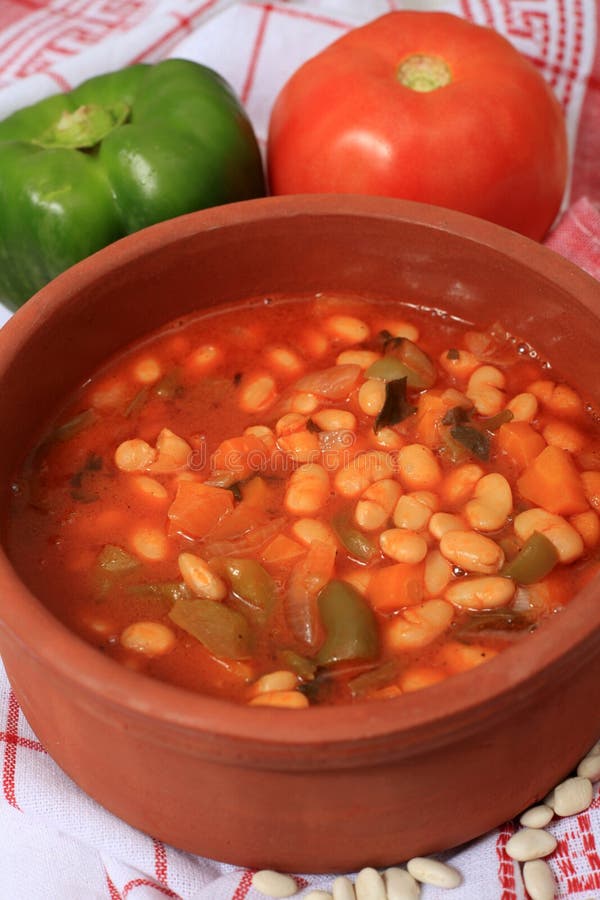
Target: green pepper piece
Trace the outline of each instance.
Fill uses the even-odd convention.
[[[154,223],[200,209],[265,195],[265,183],[260,151],[249,118],[228,84],[215,71],[187,59],[167,59],[155,64],[139,64],[91,78],[72,91],[54,95],[18,111],[0,123],[0,297],[15,308],[62,271],[115,240]]]
[[[344,514],[340,514],[333,518],[332,523],[335,532],[346,549],[352,556],[365,562],[370,560],[377,552],[377,547],[372,539],[353,526],[348,515]]]
[[[409,386],[420,390],[432,388],[437,378],[437,368],[431,359],[418,345],[406,338],[400,337],[391,337],[386,339],[384,345],[385,359],[394,359],[403,364],[406,370],[402,375],[406,375]]]
[[[246,659],[250,657],[252,644],[250,626],[242,614],[219,602],[201,598],[196,598],[192,600],[178,599],[168,614],[172,621],[203,644],[210,653],[220,658],[233,659]]]
[[[130,571],[138,567],[141,562],[119,546],[109,544],[104,546],[97,559],[97,565],[104,571],[118,574]]]
[[[255,559],[224,557],[220,559],[210,560],[210,566],[214,571],[224,575],[230,582],[233,592],[242,600],[252,608],[258,619],[262,622],[266,621],[273,609],[275,598],[275,582],[269,573]]]
[[[371,378],[387,382],[396,380],[402,378],[408,378],[411,371],[402,361],[392,356],[386,356],[377,360],[366,369],[365,376]]]
[[[459,640],[472,638],[472,634],[485,631],[516,632],[534,628],[536,622],[525,612],[516,610],[508,608],[497,608],[493,610],[470,611],[460,618],[455,627],[453,633],[455,639]]]
[[[136,416],[147,402],[149,395],[149,387],[145,387],[138,391],[128,404],[124,411],[124,416],[128,418]]]
[[[322,623],[326,633],[326,638],[315,659],[319,665],[328,665],[346,660],[359,659],[372,659],[377,657],[379,650],[379,639],[377,625],[371,608],[359,593],[349,584],[335,579],[323,588],[318,597],[318,607]]]
[[[161,378],[154,386],[152,392],[153,394],[163,400],[171,400],[180,395],[182,391],[181,378],[181,374],[179,368],[175,368],[170,371]]]
[[[136,569],[141,564],[138,560],[118,545],[107,544],[103,547],[96,560],[96,566],[93,572],[95,591],[99,598],[104,598],[112,588],[119,577]]]
[[[191,594],[184,582],[149,582],[130,586],[127,589],[129,593],[140,595],[150,595],[169,602],[174,603],[179,600],[191,598]]]
[[[284,667],[292,671],[305,681],[309,681],[313,679],[316,671],[316,667],[315,663],[292,650],[287,649],[279,651],[278,658]]]
[[[46,439],[45,443],[68,441],[83,430],[96,422],[97,416],[93,409],[87,409],[75,415],[72,419],[53,429]]]
[[[500,574],[503,576],[512,578],[520,584],[528,585],[543,579],[554,567],[558,561],[558,554],[554,545],[546,536],[539,532],[534,532],[523,546],[517,556],[510,562],[504,566]]]

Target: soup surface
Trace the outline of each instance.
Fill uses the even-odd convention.
[[[111,360],[85,383],[52,424],[15,479],[8,542],[13,561],[31,588],[68,627],[122,664],[185,688],[245,703],[293,707],[400,696],[485,662],[559,611],[598,568],[600,488],[600,432],[583,398],[526,344],[506,334],[498,324],[476,327],[439,313],[390,302],[321,294],[314,297],[260,298],[177,321]]]

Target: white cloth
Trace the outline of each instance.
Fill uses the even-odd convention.
[[[139,60],[154,61],[169,55],[190,58],[214,67],[228,80],[246,105],[260,139],[264,142],[272,102],[287,77],[308,57],[354,26],[395,8],[437,9],[453,12],[496,28],[538,64],[556,92],[566,111],[573,166],[573,184],[587,186],[577,161],[597,145],[600,117],[595,117],[599,70],[597,46],[598,10],[593,0],[365,0],[300,0],[276,3],[178,0],[54,0],[46,3],[0,2],[0,119],[22,106],[63,88],[73,87],[85,78]],[[250,887],[250,872],[178,851],[132,829],[88,798],[52,761],[26,723],[0,665],[0,900],[157,900],[160,896],[190,900],[258,900],[262,897]],[[511,824],[442,857],[462,871],[464,884],[450,894],[426,885],[422,900],[526,900],[519,867],[502,850],[513,828]],[[553,823],[550,828],[560,841],[550,861],[558,883],[558,898],[600,899],[600,802],[597,797],[588,813]],[[551,239],[555,248],[591,271],[599,265],[600,216],[593,195],[567,214]],[[332,877],[298,876],[299,898],[313,888],[331,889]],[[597,123],[582,135],[578,129],[581,119]],[[0,325],[9,315],[0,311]]]

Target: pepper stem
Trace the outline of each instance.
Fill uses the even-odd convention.
[[[420,54],[416,54],[408,57],[399,64],[397,71],[398,80],[404,86],[418,92],[429,92],[448,85],[452,79],[450,69],[444,60],[438,57]]]
[[[111,105],[85,104],[72,111],[63,111],[59,119],[42,134],[37,143],[45,148],[90,149],[101,142],[107,135],[126,121],[130,114],[130,108],[126,103],[119,101]]]

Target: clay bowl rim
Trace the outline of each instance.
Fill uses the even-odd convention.
[[[393,752],[408,751],[424,740],[429,746],[457,739],[459,734],[476,729],[482,720],[508,716],[512,708],[528,703],[549,679],[583,664],[600,650],[600,606],[596,599],[599,578],[588,584],[559,616],[478,669],[456,675],[433,687],[394,699],[368,701],[354,705],[309,708],[301,711],[245,707],[166,684],[132,671],[107,658],[60,623],[25,586],[0,547],[0,628],[10,633],[22,652],[34,658],[52,675],[76,687],[81,702],[87,695],[111,711],[119,710],[147,732],[148,726],[190,738],[191,734],[208,738],[211,746],[245,745],[247,762],[256,766],[304,764],[316,749],[330,762],[341,763],[353,749],[355,755],[388,755],[390,737],[397,738]],[[107,273],[148,257],[160,248],[202,232],[271,219],[306,215],[377,218],[448,232],[516,263],[579,299],[573,303],[587,316],[600,318],[600,284],[568,260],[526,237],[466,214],[408,201],[352,195],[302,195],[252,200],[188,214],[129,235],[80,262],[44,287],[10,319],[0,332],[0,390],[3,372],[26,342],[29,329],[41,329],[54,312]]]

